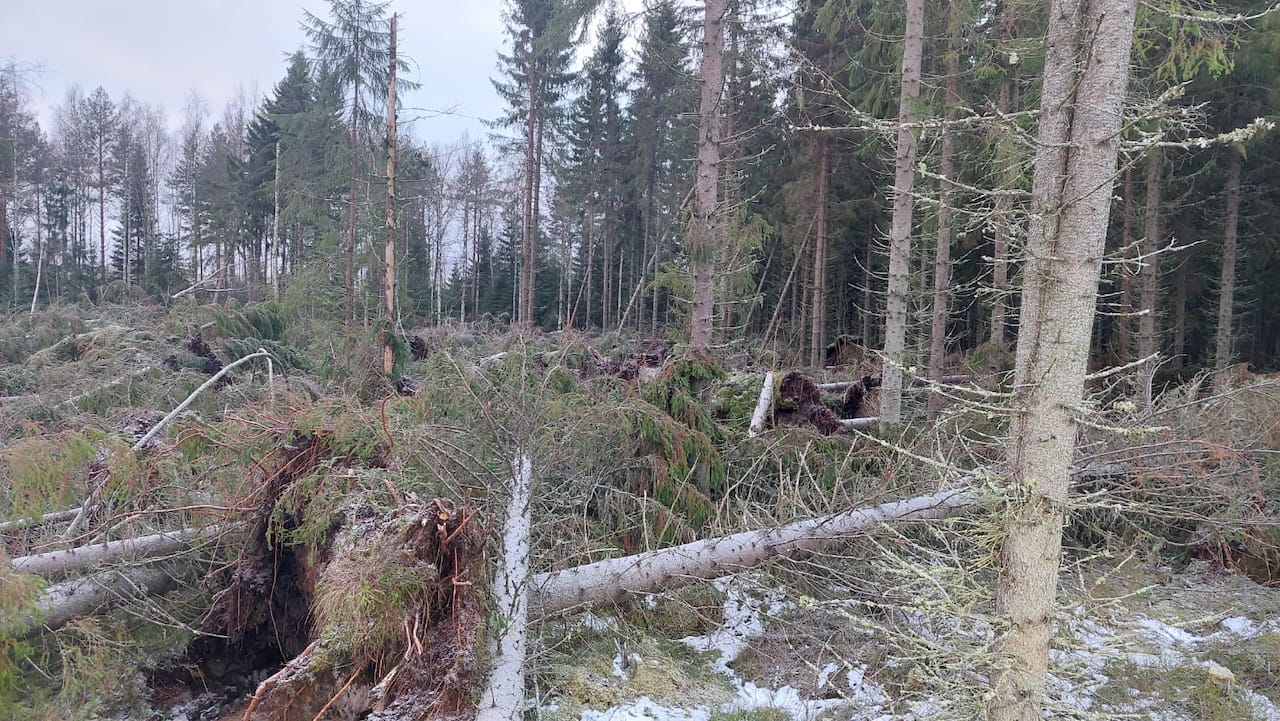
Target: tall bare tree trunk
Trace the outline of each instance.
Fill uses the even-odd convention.
[[[950,250],[952,238],[954,190],[951,179],[955,173],[955,130],[947,123],[942,130],[938,214],[934,266],[929,362],[930,379],[941,384],[944,373],[943,360],[945,355],[948,311],[948,293],[950,277]],[[957,37],[959,29],[956,10],[953,4],[951,14],[951,44],[946,57],[945,114],[947,120],[951,119],[958,104],[959,52]],[[935,392],[930,394],[927,407],[927,418],[931,422],[936,419],[941,408],[943,397]]]
[[[348,201],[345,258],[345,320],[349,327],[354,321],[354,263],[355,245],[356,199],[358,188],[358,163],[357,152],[358,148],[357,119],[355,108],[359,108],[359,86],[356,85],[349,140],[351,156],[350,161],[350,189]]]
[[[863,261],[863,282],[861,290],[861,341],[864,348],[872,347],[873,321],[874,314],[872,308],[874,301],[874,297],[872,293],[872,285],[874,281],[874,275],[872,268],[875,257],[875,244],[871,239],[875,237],[876,229],[873,215],[868,215],[866,237],[866,251]]]
[[[813,266],[810,348],[812,366],[820,369],[824,362],[825,350],[827,273],[828,267],[829,223],[828,204],[830,169],[830,149],[829,136],[823,132],[817,139],[818,162],[815,181],[816,187],[816,240],[813,261]]]
[[[275,145],[275,160],[273,190],[272,245],[271,255],[273,256],[272,271],[274,275],[274,286],[275,296],[278,301],[283,295],[283,283],[285,256],[285,252],[280,242],[279,231],[280,199],[280,187],[281,143],[278,139]]]
[[[1139,324],[1139,357],[1149,357],[1157,352],[1158,316],[1157,305],[1160,279],[1159,248],[1162,239],[1161,218],[1162,153],[1158,147],[1151,151],[1147,166],[1145,209],[1144,220],[1143,260],[1140,297],[1141,313]]]
[[[1121,245],[1124,262],[1120,267],[1120,291],[1116,316],[1117,363],[1122,364],[1131,361],[1132,345],[1133,277],[1130,266],[1134,256],[1132,245],[1134,241],[1134,185],[1132,168],[1127,168],[1124,173],[1123,186],[1123,196],[1124,206]]]
[[[537,223],[535,193],[536,176],[539,172],[536,161],[537,153],[537,103],[538,83],[536,77],[530,79],[525,125],[524,193],[523,226],[519,291],[518,322],[522,325],[528,327],[532,325],[532,296],[530,292],[535,276]]]
[[[994,693],[988,713],[992,721],[1040,721],[1063,530],[1077,428],[1076,414],[1082,398],[1108,222],[1133,35],[1136,0],[1052,0],[1050,12],[1023,295],[1014,382],[1016,404],[1007,459],[1010,491],[1014,501],[1005,519],[995,609],[1008,622],[996,641],[996,650],[1003,658],[991,675]]]
[[[1000,347],[1004,348],[1007,332],[1007,299],[1010,292],[1009,283],[1010,247],[1017,221],[1014,212],[1014,196],[1007,192],[996,195],[993,205],[994,230],[993,235],[993,266],[990,341]],[[1000,60],[1009,76],[1001,84],[997,101],[997,109],[1003,116],[1017,111],[1020,103],[1019,69],[1010,45],[1017,35],[1017,13],[1013,0],[1003,0],[1001,11],[1001,37]],[[996,142],[996,160],[1001,190],[1014,191],[1019,173],[1014,139],[1002,131]]]
[[[1232,355],[1234,294],[1236,282],[1237,234],[1241,191],[1242,153],[1233,146],[1229,151],[1230,155],[1228,171],[1226,213],[1219,285],[1219,300],[1215,350],[1215,370],[1222,371],[1231,363]]]
[[[387,153],[386,170],[385,245],[384,251],[385,277],[384,281],[386,324],[384,328],[383,369],[386,376],[391,376],[394,368],[394,354],[392,341],[395,325],[395,302],[397,293],[395,243],[395,220],[397,141],[396,71],[397,67],[397,16],[393,13],[390,19],[389,62],[389,77],[386,140]]]
[[[917,155],[917,132],[910,126],[916,122],[915,106],[919,98],[924,26],[924,0],[906,0],[906,22],[903,53],[894,181],[892,221],[890,233],[883,354],[884,360],[879,414],[881,422],[893,424],[900,421],[907,324],[913,205],[914,168]]]
[[[726,0],[705,0],[703,50],[700,66],[701,88],[694,217],[690,236],[690,263],[692,275],[692,294],[690,348],[705,351],[711,346],[715,310],[714,289],[718,240],[718,197],[720,150],[720,120],[724,81],[723,62],[723,34],[722,23],[727,10]]]
[[[35,281],[30,310],[30,314],[34,315],[37,303],[42,276],[45,253],[45,245],[42,239],[42,224],[40,219],[41,209],[41,183],[37,182],[35,186],[35,225],[36,235],[35,240],[38,251],[38,258]]]
[[[105,284],[107,276],[107,266],[105,258],[105,169],[104,148],[105,142],[100,137],[97,146],[98,176],[98,190],[100,245],[100,257],[101,279]]]

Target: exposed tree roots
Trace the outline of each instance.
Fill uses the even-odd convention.
[[[793,370],[784,377],[779,389],[776,416],[779,423],[809,422],[825,436],[844,431],[839,415],[822,403],[820,390],[812,380],[803,374]]]
[[[475,643],[486,611],[474,584],[483,578],[483,532],[472,524],[472,512],[441,498],[426,504],[403,504],[383,514],[361,497],[353,497],[328,526],[303,517],[303,509],[290,507],[288,488],[323,462],[340,464],[350,459],[335,458],[324,436],[306,435],[282,447],[261,491],[258,507],[250,518],[245,554],[225,571],[226,581],[202,624],[205,634],[192,642],[182,663],[183,673],[157,674],[153,686],[185,684],[193,695],[218,686],[229,701],[219,717],[263,721],[323,718],[432,719],[473,716],[478,669]]]

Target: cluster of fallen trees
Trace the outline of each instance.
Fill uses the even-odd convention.
[[[486,721],[516,719],[523,704],[525,627],[547,617],[744,571],[769,561],[817,550],[880,524],[941,519],[973,511],[980,504],[968,478],[958,480],[956,489],[604,561],[532,575],[528,566],[530,469],[527,456],[513,460],[500,555],[493,578],[483,577],[485,538],[474,509],[441,499],[427,503],[398,503],[392,512],[380,514],[359,497],[350,498],[340,522],[305,543],[286,539],[305,522],[300,509],[278,507],[289,486],[331,454],[321,438],[293,438],[266,469],[256,509],[248,517],[219,524],[84,545],[11,559],[9,572],[37,575],[50,581],[27,616],[11,627],[19,636],[57,629],[75,618],[201,582],[219,590],[180,666],[199,670],[184,682],[194,687],[237,672],[227,687],[238,689],[244,719],[316,718],[339,702],[373,718],[480,717]],[[840,418],[822,399],[822,392],[845,392],[845,410],[876,387],[878,376],[820,387],[801,373],[790,373],[779,382],[767,372],[749,428],[753,436],[773,424],[810,423],[826,434],[874,422],[875,418]],[[380,567],[398,585],[384,591],[398,602],[378,612],[390,617],[391,631],[352,627],[351,620],[369,611],[343,594],[369,587],[370,577],[350,578]],[[220,368],[182,404],[135,436],[134,452],[143,453],[193,399],[239,365],[270,354],[262,350]],[[71,521],[62,537],[68,538],[99,509],[92,490],[82,507],[4,524],[0,532]],[[215,571],[205,550],[220,542],[245,549],[238,560]],[[604,369],[633,380],[633,371],[659,362],[667,348]],[[488,653],[476,654],[484,620],[497,613]],[[268,669],[276,672],[250,690],[241,685]],[[393,572],[386,559],[415,572],[409,577]],[[490,680],[478,701],[471,692],[485,676]],[[490,657],[492,668],[481,669],[476,658]]]
[[[9,570],[55,579],[92,568],[109,568],[49,586],[37,602],[39,613],[26,620],[25,634],[59,627],[73,618],[142,596],[166,593],[194,580],[207,566],[195,550],[215,537],[254,549],[222,574],[227,580],[201,630],[208,634],[195,641],[183,663],[204,667],[199,683],[209,683],[215,668],[227,669],[227,657],[255,659],[281,667],[246,698],[246,719],[283,719],[289,714],[314,714],[345,693],[376,712],[371,718],[421,718],[475,714],[466,705],[484,670],[475,667],[474,645],[486,614],[481,563],[484,544],[473,511],[440,499],[427,504],[408,504],[381,515],[355,502],[325,540],[308,547],[290,547],[270,538],[265,503],[253,518],[234,527],[195,528],[12,559]],[[533,575],[506,565],[491,589],[502,613],[499,653],[491,655],[507,688],[523,690],[521,662],[510,663],[513,650],[524,647],[524,626],[552,615],[680,587],[693,581],[729,575],[774,559],[816,550],[880,524],[945,518],[977,509],[977,497],[967,490],[951,490],[836,514]],[[391,621],[405,632],[387,635],[376,649],[353,652],[345,639],[326,635],[323,625],[308,634],[326,583],[343,584],[343,557],[367,560],[371,550],[384,557],[395,548],[403,565],[417,562],[425,582],[397,609],[404,615]],[[303,635],[282,641],[269,625],[297,629]],[[509,540],[503,556],[518,554],[527,537]],[[492,708],[510,708],[510,691]],[[528,510],[528,499],[516,499],[511,508]]]

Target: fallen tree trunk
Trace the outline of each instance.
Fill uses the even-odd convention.
[[[57,630],[74,619],[102,611],[130,600],[163,594],[176,589],[190,573],[191,569],[183,564],[173,564],[172,568],[140,567],[110,570],[50,586],[43,591],[35,604],[35,613],[18,622],[14,630],[15,637],[29,636],[42,630]]]
[[[637,593],[650,593],[678,588],[695,580],[714,578],[743,571],[772,559],[821,548],[836,541],[867,530],[880,523],[941,519],[969,513],[977,508],[976,498],[970,491],[952,490],[796,522],[779,528],[754,530],[532,576],[528,615],[530,621],[570,609],[579,610]],[[123,540],[14,559],[10,565],[14,571],[52,577],[99,562],[115,561],[132,556],[140,565],[190,549],[193,541],[218,534],[218,528],[203,528]],[[93,612],[97,608],[76,600],[77,595],[61,590],[43,602],[42,609],[61,617]],[[102,580],[80,579],[49,588],[74,588],[83,581],[101,587]],[[170,590],[158,584],[137,584],[154,594]],[[1105,471],[1087,473],[1088,478],[1115,474],[1110,465]]]
[[[50,512],[36,517],[20,518],[0,523],[0,532],[17,531],[56,522],[71,520],[80,512],[78,508]]]
[[[773,405],[774,385],[774,371],[768,371],[765,375],[759,396],[749,424],[748,437],[755,437],[763,431]]]
[[[853,386],[863,382],[861,379],[854,381],[841,381],[817,384],[819,391],[835,393],[842,392]],[[939,382],[943,384],[955,384],[968,382],[974,380],[974,376],[967,374],[960,374],[956,375],[943,375]],[[921,387],[927,386],[932,382],[927,378],[913,378],[910,385]]]
[[[15,558],[10,561],[10,569],[16,573],[34,574],[49,579],[60,577],[95,564],[117,561],[131,557],[143,562],[149,562],[176,553],[188,550],[195,540],[212,537],[227,531],[226,527],[211,526],[199,528],[188,528],[175,531],[130,538]]]
[[[700,579],[716,578],[749,569],[772,559],[820,549],[840,539],[865,531],[878,524],[893,521],[915,521],[947,518],[969,512],[979,507],[974,493],[968,491],[950,490],[935,494],[855,509],[838,514],[800,521],[778,528],[748,531],[635,555],[601,561],[560,571],[534,575],[529,617],[536,620],[563,611],[579,611],[598,604],[618,601],[632,594],[671,590]]]
[[[528,648],[529,562],[530,551],[532,468],[529,456],[522,454],[513,460],[509,494],[502,534],[502,549],[495,568],[491,590],[493,605],[499,621],[490,645],[491,661],[486,684],[477,709],[476,721],[518,721],[523,716],[525,683],[524,666]]]
[[[535,619],[570,608],[601,603],[631,593],[647,593],[677,588],[695,579],[712,578],[744,570],[775,557],[816,548],[866,530],[879,523],[940,519],[964,514],[977,509],[977,501],[970,491],[952,490],[800,521],[778,528],[749,531],[533,576],[530,618]],[[210,527],[142,537],[14,559],[11,563],[46,570],[54,576],[99,561],[117,560],[129,556],[142,565],[189,549],[193,541],[229,530]],[[1089,464],[1072,472],[1072,483],[1132,475],[1134,465],[1122,463]],[[964,476],[956,483],[961,486],[972,477]]]

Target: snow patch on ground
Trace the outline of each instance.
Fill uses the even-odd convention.
[[[792,607],[779,590],[765,586],[761,578],[745,575],[714,581],[724,598],[724,623],[707,635],[682,638],[681,642],[698,651],[718,652],[714,669],[730,678],[735,698],[717,706],[698,705],[690,707],[667,706],[645,697],[601,711],[584,710],[579,721],[708,721],[713,713],[773,708],[785,713],[795,721],[812,721],[820,715],[852,721],[925,721],[946,716],[946,699],[927,699],[898,707],[898,713],[889,713],[890,698],[883,688],[867,678],[868,666],[828,662],[817,673],[816,689],[826,694],[838,693],[839,698],[807,699],[791,685],[771,690],[740,678],[730,666],[765,629],[765,620]],[[1265,633],[1280,632],[1280,618],[1260,622],[1241,616],[1224,618],[1205,636],[1157,618],[1121,612],[1111,619],[1092,618],[1084,607],[1069,609],[1058,622],[1051,657],[1048,718],[1084,713],[1129,715],[1159,721],[1184,721],[1184,716],[1169,708],[1170,700],[1129,688],[1127,703],[1102,702],[1098,691],[1115,681],[1109,676],[1124,665],[1160,670],[1191,666],[1205,669],[1206,679],[1219,665],[1213,660],[1199,657],[1215,643],[1251,639]],[[984,619],[902,610],[905,623],[923,637],[943,644],[958,637],[985,644],[995,636],[991,624]],[[1233,691],[1250,706],[1254,717],[1263,721],[1280,721],[1280,708],[1264,695],[1238,685]],[[622,656],[614,658],[614,675],[625,672]]]

